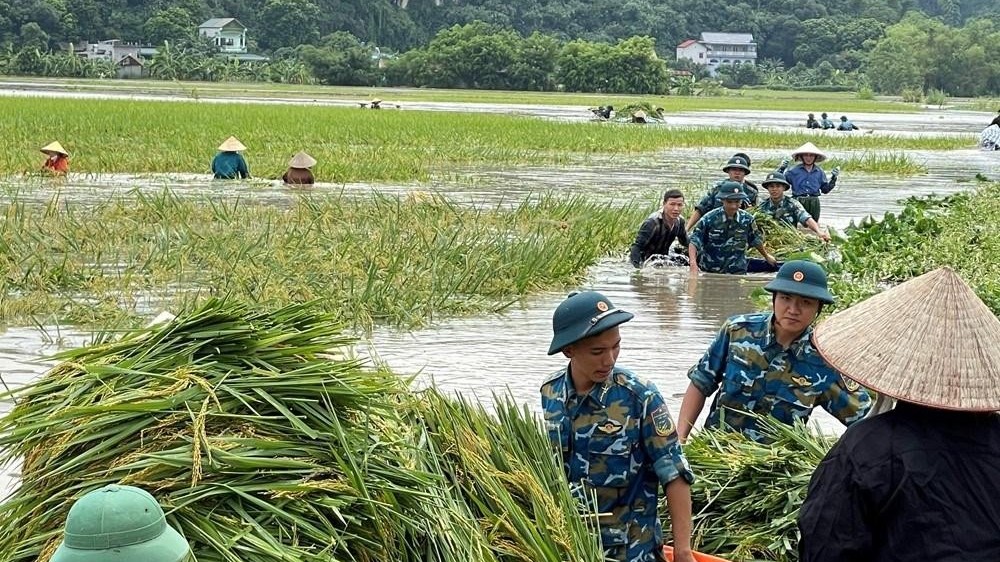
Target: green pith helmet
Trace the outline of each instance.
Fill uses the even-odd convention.
[[[828,114],[824,112],[824,113],[821,114],[821,118],[826,119],[828,116]]]
[[[148,492],[136,487],[121,485],[110,485],[87,493],[74,503],[67,516],[64,540],[50,560],[54,562],[180,562],[190,555],[189,543],[176,531],[167,525],[162,508]]]
[[[764,180],[761,185],[766,189],[769,184],[778,184],[782,185],[785,190],[789,190],[790,186],[784,174],[780,172],[773,172],[768,174]]]
[[[840,119],[842,121],[846,121],[848,120],[847,116],[841,116]]]
[[[808,116],[810,118],[814,118],[814,114],[813,113],[809,113]]]
[[[735,155],[728,160],[726,165],[721,170],[728,173],[730,168],[735,168],[744,170],[748,174],[750,173],[749,160],[742,155]]]
[[[547,355],[553,355],[570,345],[588,337],[597,335],[607,330],[632,319],[634,315],[624,310],[616,308],[604,295],[593,291],[572,293],[558,306],[553,315],[553,337]]]
[[[745,192],[742,184],[734,181],[722,181],[718,187],[718,196],[720,200],[734,200],[738,199],[747,200],[749,199]]]
[[[763,288],[768,291],[774,293],[778,292],[795,295],[818,300],[823,303],[830,304],[834,303],[834,296],[828,291],[827,276],[823,268],[814,262],[802,260],[792,260],[784,263],[777,273],[775,278]]]
[[[750,156],[746,153],[742,152],[738,152],[733,154],[733,158],[738,157],[742,158],[746,161],[746,165],[749,167],[753,166],[751,160]]]

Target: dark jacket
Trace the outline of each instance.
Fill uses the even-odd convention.
[[[1000,415],[949,411],[901,403],[894,410],[852,425],[826,456],[813,475],[798,521],[801,533],[800,562],[878,562],[915,561],[954,562],[995,562],[1000,560]]]
[[[286,184],[297,185],[310,185],[314,184],[314,177],[310,169],[298,168],[289,167],[281,178]]]
[[[683,218],[679,217],[672,227],[668,227],[663,219],[662,209],[650,215],[641,225],[630,250],[630,260],[633,266],[639,268],[651,255],[667,255],[674,240],[678,240],[685,249],[689,243]]]

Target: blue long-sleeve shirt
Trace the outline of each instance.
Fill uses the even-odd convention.
[[[811,170],[807,170],[803,165],[798,165],[788,169],[785,173],[785,178],[791,185],[792,195],[796,197],[803,196],[818,196],[822,193],[829,193],[835,186],[835,181],[828,181],[826,174],[819,166],[814,165]]]
[[[218,152],[212,161],[212,171],[216,179],[235,179],[240,178],[245,179],[250,177],[248,166],[243,156],[237,152]]]

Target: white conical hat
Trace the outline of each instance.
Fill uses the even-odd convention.
[[[289,162],[289,167],[296,168],[310,168],[316,165],[317,161],[312,157],[302,150],[293,156],[293,157]]]
[[[792,153],[793,160],[800,160],[800,156],[803,154],[816,154],[816,163],[822,162],[826,160],[827,156],[811,142],[807,142]]]
[[[48,152],[56,153],[68,156],[69,154],[58,141],[54,141],[49,144],[41,148],[40,151],[44,153],[50,153]]]
[[[234,152],[243,151],[248,148],[242,143],[234,136],[229,136],[220,146],[219,144],[218,150],[228,152]]]
[[[1000,411],[1000,321],[952,269],[944,267],[912,279],[834,315],[816,326],[813,337],[814,345],[829,364],[844,375],[876,391],[909,402],[937,408],[972,411]]]
[[[638,110],[633,113],[633,117],[645,119],[648,115],[642,110]]]

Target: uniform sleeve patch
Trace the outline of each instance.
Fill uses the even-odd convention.
[[[666,407],[662,406],[655,411],[654,412],[652,418],[656,433],[660,436],[668,436],[675,431],[674,423]]]

